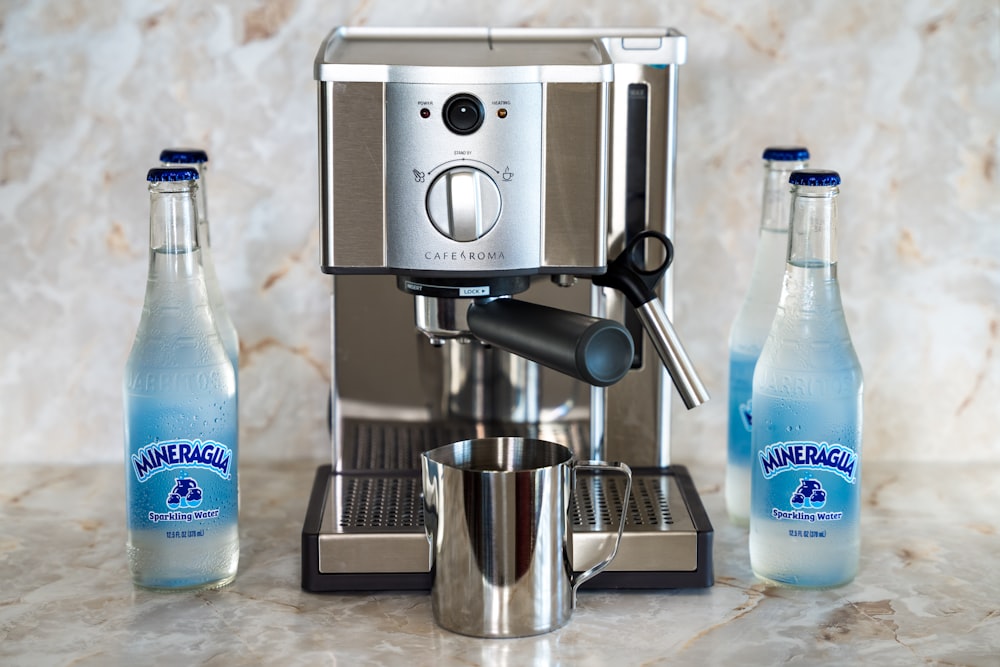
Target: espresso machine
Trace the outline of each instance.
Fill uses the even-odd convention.
[[[670,407],[674,386],[689,409],[709,398],[670,323],[678,68],[686,57],[686,38],[673,29],[404,29],[345,27],[332,30],[319,49],[314,66],[318,89],[321,269],[331,276],[331,463],[318,468],[302,532],[302,586],[311,591],[430,589],[429,550],[422,520],[420,452],[463,439],[499,436],[538,437],[568,446],[580,460],[621,460],[633,467],[633,491],[625,498],[620,475],[578,476],[573,507],[573,569],[585,571],[616,535],[623,512],[627,523],[618,554],[610,567],[586,584],[593,588],[671,588],[712,586],[712,527],[687,470],[670,459]]]

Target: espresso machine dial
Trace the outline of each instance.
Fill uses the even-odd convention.
[[[426,207],[429,218],[439,232],[450,239],[461,242],[469,242],[481,238],[493,228],[500,216],[501,204],[500,190],[494,180],[483,171],[470,167],[455,167],[444,172],[433,181],[426,196]]]

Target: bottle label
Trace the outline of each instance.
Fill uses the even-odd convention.
[[[231,450],[223,444],[209,440],[173,440],[148,444],[130,457],[137,481],[144,482],[154,475],[165,470],[194,467],[214,472],[227,481],[230,477],[230,469],[233,459]]]
[[[232,505],[232,480],[235,480],[235,458],[232,449],[224,444],[210,440],[197,440],[178,439],[150,443],[130,455],[130,464],[136,499],[142,499],[137,509],[141,508],[143,514],[133,518],[143,523],[154,524],[190,523],[227,518],[226,507]],[[205,531],[185,531],[185,537],[203,536]]]
[[[852,488],[857,484],[858,458],[855,451],[843,445],[823,442],[794,441],[773,443],[758,453],[759,470],[768,486],[769,515],[772,519],[802,521],[812,523],[835,522],[845,519],[845,511],[850,509],[856,490]]]

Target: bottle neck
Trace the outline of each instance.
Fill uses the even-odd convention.
[[[793,171],[807,167],[806,161],[785,161],[765,160],[765,173],[763,195],[762,215],[760,229],[785,232],[789,227],[789,207],[790,203],[789,186],[789,176]]]
[[[199,232],[199,242],[202,247],[209,247],[209,242],[207,235],[208,224],[207,207],[207,189],[206,182],[208,169],[205,163],[198,164],[199,179],[197,185],[197,189],[194,197],[197,219],[200,225]]]
[[[197,170],[199,175],[198,181],[196,185],[197,189],[194,194],[195,210],[199,227],[198,230],[200,248],[204,249],[210,247],[210,241],[208,228],[207,205],[207,193],[206,182],[208,169],[206,162],[194,164],[184,163],[163,162],[161,166],[168,167],[180,167],[193,168]]]
[[[792,188],[791,207],[791,222],[787,260],[790,265],[802,268],[825,269],[824,273],[836,278],[837,252],[837,199],[838,189],[834,187],[812,186],[796,186]]]
[[[195,195],[198,186],[190,181],[154,183],[150,185],[150,249],[154,267],[169,268],[169,273],[191,276],[200,270],[200,263],[197,258],[199,249]]]

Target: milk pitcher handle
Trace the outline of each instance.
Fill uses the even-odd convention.
[[[580,574],[575,576],[572,583],[572,587],[575,607],[576,592],[579,586],[605,569],[615,557],[619,548],[627,518],[629,502],[631,497],[632,475],[631,469],[627,464],[620,462],[608,463],[601,461],[582,461],[574,463],[574,476],[579,469],[604,470],[624,474],[626,478],[626,487],[623,496],[623,506],[621,510],[617,537],[613,548],[607,557]]]

